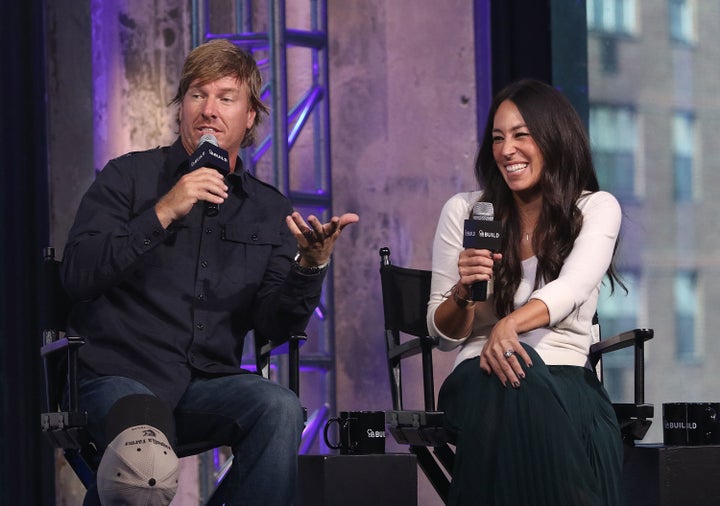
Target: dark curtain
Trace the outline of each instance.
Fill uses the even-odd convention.
[[[3,224],[0,241],[0,262],[2,266],[2,293],[0,303],[0,463],[0,505],[37,505],[54,503],[54,481],[51,449],[41,438],[39,427],[39,414],[42,408],[42,377],[39,354],[40,335],[38,326],[39,272],[41,249],[48,239],[48,193],[45,85],[45,51],[44,0],[26,0],[22,2],[3,2],[0,25],[0,68],[2,72],[0,86],[3,108],[0,121],[2,125],[0,157]]]
[[[552,51],[551,0],[492,0],[490,9],[492,57],[492,82],[493,94],[497,93],[507,84],[521,78],[535,78],[553,85]]]
[[[552,85],[563,92],[573,105],[587,127],[588,121],[588,92],[586,0],[474,0],[475,13],[476,81],[485,83],[485,73],[490,72],[490,91],[478,86],[478,104],[483,104],[510,82],[523,78],[535,78]],[[487,111],[478,109],[479,136],[482,137]]]

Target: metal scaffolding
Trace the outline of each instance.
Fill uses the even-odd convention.
[[[258,63],[265,84],[262,91],[263,100],[270,106],[270,125],[261,125],[256,146],[244,149],[241,154],[246,169],[261,179],[274,185],[292,201],[294,207],[306,217],[312,213],[324,222],[332,216],[328,72],[327,0],[293,1],[288,12],[285,0],[268,0],[262,4],[248,0],[192,0],[192,47],[214,38],[225,38],[251,52]],[[332,269],[327,275],[320,304],[307,329],[309,339],[301,352],[301,401],[308,410],[308,421],[299,453],[315,452],[323,453],[327,450],[322,439],[317,437],[330,413],[335,409],[333,276]],[[201,497],[207,497],[227,469],[229,462],[216,452],[201,456]],[[287,382],[287,357],[279,356],[274,359],[273,372],[280,382]],[[249,364],[254,364],[250,345],[245,349]],[[288,24],[301,27],[288,29]]]

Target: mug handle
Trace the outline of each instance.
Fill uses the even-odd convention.
[[[328,431],[330,427],[333,423],[337,422],[340,428],[341,423],[341,419],[338,417],[332,417],[334,418],[329,418],[325,425],[323,432],[323,437],[326,444],[329,448],[337,450],[341,448],[341,445],[339,441],[335,444],[331,442],[328,437]]]

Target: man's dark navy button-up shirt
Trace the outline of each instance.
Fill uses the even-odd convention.
[[[140,381],[172,406],[177,404],[193,374],[239,374],[245,334],[251,329],[268,337],[288,336],[291,331],[303,330],[318,303],[324,274],[306,275],[290,268],[297,245],[284,220],[293,211],[289,201],[277,190],[246,173],[238,159],[236,172],[227,176],[230,193],[216,217],[206,217],[202,203],[198,203],[186,217],[163,229],[153,207],[189,168],[188,156],[178,139],[172,146],[127,154],[108,163],[83,197],[66,245],[62,263],[63,283],[76,302],[69,323],[69,331],[86,338],[87,344],[80,349],[81,368],[93,375],[121,375]]]

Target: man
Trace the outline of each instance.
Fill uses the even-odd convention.
[[[260,99],[261,76],[252,58],[229,41],[216,39],[193,50],[187,58],[174,102],[178,104],[179,137],[172,146],[127,154],[108,163],[83,198],[69,236],[62,264],[63,283],[76,302],[69,323],[70,331],[87,338],[81,352],[80,408],[89,412],[89,429],[102,450],[108,446],[99,467],[97,489],[89,489],[84,504],[120,504],[167,504],[176,491],[177,461],[168,444],[207,440],[231,446],[235,457],[220,492],[225,504],[284,505],[292,501],[303,418],[299,400],[288,389],[239,369],[244,337],[250,329],[267,336],[283,336],[304,329],[318,301],[334,243],[345,226],[358,221],[359,216],[349,213],[322,223],[312,215],[305,221],[278,191],[244,172],[238,149],[252,144],[256,126],[267,109]],[[203,135],[211,134],[228,154],[229,175],[205,166],[190,171],[189,159]],[[206,212],[207,205],[219,205],[218,215]],[[138,471],[138,466],[148,464],[150,470]]]

